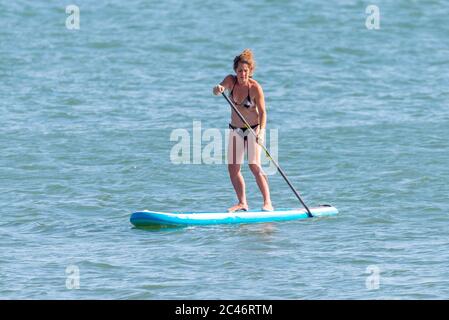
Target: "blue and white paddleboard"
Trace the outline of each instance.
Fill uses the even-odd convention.
[[[130,222],[137,227],[141,227],[159,225],[180,225],[178,226],[197,225],[226,224],[249,223],[255,223],[283,221],[302,219],[309,218],[305,209],[277,209],[273,211],[265,211],[255,210],[231,212],[175,212],[171,213],[147,211],[133,212],[130,218]],[[323,205],[318,207],[310,208],[313,217],[317,217],[332,216],[338,214],[338,210],[334,207],[329,205]]]

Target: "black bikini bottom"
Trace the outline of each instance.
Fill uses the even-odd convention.
[[[245,131],[249,128],[245,127],[243,128],[239,128],[234,126],[229,123],[229,127],[230,129],[235,130],[240,129],[243,135],[244,134],[245,134]],[[252,129],[255,129],[260,125],[258,124],[251,126]],[[245,142],[247,139],[247,135],[245,135],[243,136]]]

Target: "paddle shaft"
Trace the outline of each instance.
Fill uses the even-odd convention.
[[[263,148],[267,156],[273,163],[276,167],[278,171],[287,183],[298,199],[304,207],[306,209],[308,217],[313,217],[311,212],[310,210],[303,200],[300,195],[290,182],[281,168],[275,159],[272,158],[268,150],[263,143],[259,142],[257,138],[257,136],[254,131],[246,120],[240,112],[235,106],[232,101],[228,98],[224,92],[222,92],[223,97],[224,97],[239,117],[244,123],[246,127],[256,139],[257,143]]]

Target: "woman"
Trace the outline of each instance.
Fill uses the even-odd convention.
[[[247,129],[244,123],[239,117],[234,110],[232,110],[230,128],[228,151],[228,168],[231,180],[238,199],[238,203],[227,210],[231,212],[242,210],[247,212],[248,208],[245,192],[245,183],[240,170],[244,155],[245,146],[248,152],[248,156],[249,168],[254,175],[258,186],[262,194],[264,203],[261,210],[269,211],[273,210],[271,202],[268,181],[267,177],[262,169],[260,160],[261,148],[257,142],[263,142],[266,124],[266,114],[263,90],[259,83],[252,78],[255,67],[255,62],[251,50],[245,49],[241,54],[235,57],[233,67],[236,75],[227,75],[221,83],[213,88],[213,94],[218,95],[229,89],[229,98],[251,126],[257,135],[257,140]]]

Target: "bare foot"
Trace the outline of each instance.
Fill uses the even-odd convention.
[[[274,209],[271,203],[265,203],[262,208],[262,211],[273,211]]]
[[[248,211],[248,205],[246,204],[240,203],[238,204],[233,206],[229,208],[228,207],[228,212],[243,211]]]

